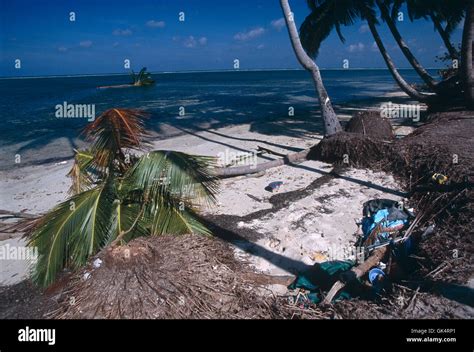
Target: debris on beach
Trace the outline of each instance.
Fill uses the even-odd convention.
[[[279,191],[279,190],[283,184],[283,182],[281,181],[274,181],[276,182],[271,182],[266,188],[265,186],[265,190],[273,193]]]
[[[319,303],[324,299],[326,303],[330,303],[334,300],[346,299],[356,296],[375,296],[391,290],[390,274],[401,270],[397,267],[407,267],[408,257],[413,251],[415,247],[414,241],[405,233],[414,217],[401,203],[387,199],[374,199],[363,203],[363,217],[361,221],[362,233],[356,242],[354,250],[349,258],[341,258],[337,260],[331,260],[315,264],[305,272],[297,276],[295,281],[287,288],[305,293],[298,298],[305,298],[314,303]],[[384,247],[382,255],[371,258],[371,253]],[[364,265],[364,269],[360,268]]]

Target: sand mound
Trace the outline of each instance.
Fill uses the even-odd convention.
[[[360,112],[357,112],[348,122],[345,128],[345,132],[355,133],[374,138],[378,139],[382,139],[389,140],[394,138],[392,127],[390,121],[386,119],[381,117],[379,111],[364,111]]]
[[[308,159],[323,161],[338,166],[350,166],[358,168],[368,168],[375,170],[392,171],[390,166],[393,161],[392,159],[387,159],[387,155],[391,153],[392,148],[391,143],[382,141],[376,138],[365,136],[357,133],[341,132],[340,133],[324,139],[314,147],[313,147],[308,155]],[[394,154],[391,158],[395,157]]]

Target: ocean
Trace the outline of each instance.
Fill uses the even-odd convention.
[[[20,166],[68,158],[73,155],[73,148],[81,147],[82,143],[78,136],[80,131],[88,122],[87,118],[59,118],[55,116],[57,104],[94,104],[96,116],[110,108],[136,108],[145,110],[151,114],[145,125],[149,131],[162,138],[161,125],[165,123],[174,126],[184,126],[188,128],[218,128],[228,125],[263,120],[287,119],[290,106],[295,112],[294,119],[316,118],[318,108],[313,85],[309,74],[302,70],[270,70],[263,71],[188,72],[182,73],[157,73],[152,75],[157,84],[151,87],[111,89],[97,89],[98,86],[127,84],[130,80],[128,75],[56,77],[34,78],[10,78],[0,79],[2,118],[0,122],[0,170],[15,167],[15,156],[21,155],[24,159]],[[322,70],[324,84],[338,112],[350,107],[367,107],[392,100],[386,96],[400,91],[387,70]],[[403,70],[403,74],[409,82],[421,83],[413,70]]]

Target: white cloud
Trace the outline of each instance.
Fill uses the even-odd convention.
[[[57,50],[60,52],[67,52],[68,50],[68,48],[63,46],[59,46]]]
[[[261,44],[257,46],[257,49],[260,50],[266,47],[265,46],[264,44]]]
[[[163,28],[167,25],[166,24],[164,21],[160,21],[150,20],[146,22],[146,26],[152,28]]]
[[[377,45],[375,41],[374,41],[371,47],[371,50],[375,52],[378,51],[379,51],[378,45]]]
[[[368,33],[369,31],[369,26],[366,24],[364,24],[360,26],[359,29],[359,33],[361,34]]]
[[[348,47],[348,51],[352,53],[358,52],[362,52],[365,48],[365,45],[362,43],[360,42],[356,44],[352,44]]]
[[[234,35],[234,39],[240,41],[245,41],[253,39],[259,37],[265,33],[265,29],[263,27],[259,27],[257,28],[256,28],[246,32],[240,32]]]
[[[132,35],[133,32],[129,29],[115,29],[112,33],[113,35],[120,36],[127,36]]]
[[[278,31],[281,31],[286,25],[284,18],[282,18],[275,20],[271,21],[271,26]]]
[[[183,42],[183,45],[187,48],[194,48],[198,46],[198,45],[203,46],[205,46],[206,45],[208,40],[206,37],[196,38],[194,36],[190,36],[186,38],[185,38]]]
[[[84,40],[86,41],[81,41],[79,44],[81,47],[88,48],[92,46],[93,42],[89,40]]]

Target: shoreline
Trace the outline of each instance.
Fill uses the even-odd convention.
[[[88,144],[83,138],[79,137],[80,129],[72,128],[67,130],[47,131],[49,141],[36,147],[30,146],[30,143],[38,143],[38,137],[32,137],[16,143],[6,143],[0,146],[3,155],[0,159],[0,173],[8,173],[12,170],[27,167],[51,164],[72,160],[74,156],[73,149],[81,149]],[[176,118],[157,119],[149,121],[151,131],[148,140],[153,142],[166,140],[182,136],[191,133],[196,133],[208,129],[213,129],[211,123],[215,123],[212,116],[194,124],[193,119],[188,120]],[[258,118],[254,119],[246,118],[240,121],[238,116],[217,126],[215,129],[219,130],[247,124],[263,125],[270,121],[276,124],[284,125],[297,120],[301,125],[300,131],[306,125],[311,131],[315,131],[314,126],[320,124],[321,118],[319,112],[311,115],[297,116],[292,118],[287,116],[274,117],[270,120]],[[335,109],[341,122],[347,122],[354,112],[380,108],[378,100],[384,98],[388,98],[407,103],[411,102],[403,92],[388,92],[379,97],[361,101],[356,100],[352,103],[341,103],[335,104]],[[15,154],[21,154],[21,161],[18,165],[13,162]],[[279,133],[279,127],[267,132],[271,134]],[[401,122],[393,120],[391,124],[396,125]],[[314,109],[318,109],[318,105],[315,105]],[[315,130],[321,131],[320,127]],[[45,157],[55,155],[55,157]]]

